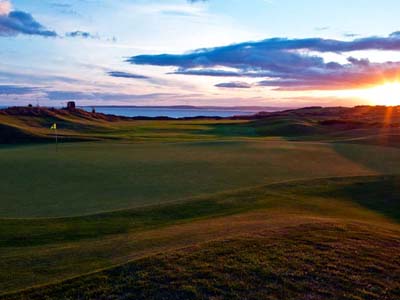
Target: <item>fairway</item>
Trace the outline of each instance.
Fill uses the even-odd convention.
[[[110,1],[101,0],[63,1],[0,0],[0,219],[0,300],[400,300],[400,58],[399,1],[328,1],[306,0],[290,1],[140,0]]]
[[[366,125],[361,129],[346,125],[326,127],[317,118],[281,116],[252,121],[207,120],[147,121],[97,120],[97,115],[55,113],[70,129],[60,129],[62,139],[57,152],[51,136],[42,125],[52,120],[52,110],[42,110],[49,118],[6,117],[3,121],[11,120],[15,128],[23,127],[20,138],[0,146],[1,193],[0,202],[0,300],[155,299],[297,299],[376,299],[394,300],[400,293],[400,224],[400,148],[396,141],[400,133],[398,129],[383,131],[378,126]],[[311,113],[306,109],[295,111],[300,114]],[[35,124],[34,130],[30,131],[30,124]]]
[[[400,149],[366,145],[309,143],[270,140],[258,141],[241,139],[234,141],[217,141],[182,143],[128,143],[106,142],[76,143],[62,144],[57,153],[53,144],[9,147],[0,148],[0,167],[2,171],[0,209],[0,217],[47,217],[76,216],[163,203],[195,196],[288,180],[326,177],[374,174],[393,174],[400,170]]]

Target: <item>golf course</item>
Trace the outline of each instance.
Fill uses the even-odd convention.
[[[126,118],[93,113],[33,107],[0,109],[0,299],[47,299],[354,299],[400,299],[400,107],[310,108],[227,118]],[[57,133],[49,128],[57,123]]]

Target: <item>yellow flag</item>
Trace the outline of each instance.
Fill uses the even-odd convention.
[[[57,125],[55,122],[51,127],[50,129],[52,130],[56,130],[57,129]]]

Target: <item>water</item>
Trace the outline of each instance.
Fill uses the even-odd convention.
[[[159,116],[175,118],[194,117],[200,116],[217,117],[231,117],[237,115],[252,115],[264,109],[239,109],[219,108],[215,109],[201,108],[174,108],[144,107],[98,107],[94,106],[96,112],[100,113],[116,115],[121,116],[132,117],[136,117],[140,116],[145,117],[161,117]],[[81,108],[91,112],[93,107],[83,107]]]
[[[183,108],[177,107],[141,107],[103,106],[93,106],[89,107],[78,107],[90,112],[95,108],[96,112],[107,114],[130,117],[163,117],[178,118],[202,116],[209,117],[230,117],[240,115],[252,115],[262,111],[278,111],[283,109],[281,108],[274,108],[270,107],[266,108],[259,107],[249,108],[203,108],[187,107]],[[7,106],[0,105],[0,109],[7,108]]]

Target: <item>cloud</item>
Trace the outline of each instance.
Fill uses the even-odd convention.
[[[128,94],[120,93],[98,92],[90,92],[70,91],[66,91],[57,90],[53,91],[47,91],[45,92],[49,100],[60,101],[69,101],[76,100],[74,101],[85,100],[89,100],[98,102],[101,101],[119,101],[128,102],[132,100],[151,100],[166,97],[171,98],[179,96],[175,94],[162,93],[140,94]]]
[[[233,45],[225,47],[211,49],[199,50],[192,53],[180,55],[169,54],[153,55],[140,55],[129,58],[128,62],[135,64],[145,65],[168,66],[175,66],[183,69],[194,68],[211,68],[221,66],[232,68],[252,70],[257,69],[284,69],[290,65],[298,67],[302,67],[319,66],[323,65],[323,58],[315,56],[305,56],[294,52],[265,49],[263,46],[257,47]]]
[[[73,16],[81,16],[77,11],[73,9],[73,5],[69,3],[63,3],[54,2],[50,3],[50,6],[55,9],[60,13]]]
[[[2,98],[0,102],[4,100],[16,99],[19,101],[26,101],[30,102],[34,100],[47,101],[50,106],[53,101],[57,102],[68,101],[78,101],[81,103],[87,103],[88,100],[92,103],[98,103],[102,101],[116,103],[131,103],[131,101],[165,101],[170,102],[171,99],[181,99],[195,97],[198,95],[194,94],[189,94],[185,95],[173,93],[153,93],[143,94],[121,93],[105,91],[97,91],[61,90],[51,90],[46,86],[42,86],[14,85],[0,84],[0,94]]]
[[[220,83],[215,85],[216,87],[225,88],[234,88],[247,89],[252,87],[252,85],[248,83],[244,82],[229,82],[227,83]]]
[[[26,12],[12,10],[12,6],[10,1],[6,0],[0,0],[0,36],[16,36],[20,34],[33,35],[37,35],[47,37],[57,37],[58,35],[55,31],[47,29],[47,28],[36,20],[34,18],[32,15]],[[65,34],[66,37],[77,38],[91,38],[95,39],[99,38],[99,37],[88,32],[78,30],[76,31],[72,31]],[[52,3],[53,7],[55,5],[63,7],[70,7],[66,4],[58,4]]]
[[[337,53],[366,50],[383,50],[400,51],[400,34],[393,33],[387,37],[372,37],[357,39],[350,41],[345,41],[316,38],[299,39],[273,38],[257,42],[249,42],[220,47],[203,49],[199,49],[189,53],[180,55],[167,54],[155,55],[141,55],[130,57],[127,61],[135,64],[165,66],[175,66],[185,68],[192,67],[212,67],[220,65],[236,67],[244,66],[251,67],[259,67],[265,65],[272,64],[278,55],[284,55],[279,61],[301,61],[307,63],[322,63],[322,58],[314,56],[308,56],[293,52],[297,50],[320,52],[333,52]]]
[[[33,87],[20,86],[16,85],[0,85],[0,95],[18,95],[31,94],[37,91],[37,88]]]
[[[175,17],[195,17],[199,15],[193,12],[188,11],[172,10],[162,10],[161,12],[163,15]]]
[[[359,34],[355,33],[347,32],[342,35],[345,37],[353,38],[359,36]]]
[[[131,73],[119,71],[110,71],[106,73],[108,74],[108,75],[113,77],[122,78],[139,79],[149,79],[149,77],[142,75]]]
[[[88,32],[80,31],[79,30],[77,31],[68,32],[64,35],[67,37],[78,38],[83,38],[87,39],[89,38],[96,39],[100,38],[96,35],[92,35],[92,34]]]
[[[130,57],[127,61],[133,64],[177,67],[173,74],[221,77],[256,77],[265,78],[257,85],[274,87],[278,89],[322,89],[353,88],[359,86],[371,85],[384,78],[392,80],[400,77],[400,64],[391,62],[381,63],[372,63],[367,59],[356,59],[350,56],[347,63],[327,62],[322,58],[321,53],[331,52],[341,54],[349,52],[365,50],[391,50],[400,51],[400,32],[395,32],[386,37],[368,37],[349,41],[315,38],[297,39],[273,38],[257,42],[249,42],[213,48],[200,49],[184,54],[141,55]],[[236,88],[235,84],[223,83],[224,87]]]
[[[0,70],[0,81],[8,83],[9,82],[13,82],[13,84],[17,84],[17,83],[22,85],[28,82],[31,84],[40,85],[44,83],[54,85],[61,83],[63,84],[80,85],[87,85],[93,82],[89,80],[84,80],[71,77],[56,75],[58,74],[42,74],[35,72],[28,72],[27,70],[19,71],[4,71]]]
[[[20,104],[24,103],[28,104],[37,101],[50,106],[55,104],[59,105],[60,102],[71,101],[77,101],[79,105],[89,105],[103,103],[117,105],[130,105],[134,104],[149,105],[160,105],[161,103],[170,104],[172,100],[177,101],[182,101],[179,103],[187,103],[187,100],[196,99],[203,96],[199,94],[157,93],[139,94],[123,93],[119,93],[104,91],[85,91],[55,90],[51,90],[47,87],[34,87],[19,85],[0,85],[0,102],[3,104],[14,105],[14,103]]]
[[[182,68],[168,74],[192,75],[195,76],[203,76],[224,77],[242,77],[242,74],[239,73],[235,71],[231,71],[214,69],[186,69]]]
[[[57,37],[57,32],[49,30],[33,18],[31,14],[21,11],[13,11],[11,5],[10,1],[0,1],[0,36],[15,36],[19,34],[34,35],[38,35],[48,37]]]
[[[367,60],[357,60],[350,58],[348,59],[354,62],[354,64],[347,64],[336,70],[329,72],[325,72],[306,70],[304,72],[297,74],[288,74],[277,79],[268,79],[260,82],[256,85],[263,86],[276,87],[277,90],[326,90],[349,89],[373,86],[380,82],[387,80],[396,80],[400,79],[400,63],[389,62],[385,63],[371,63]]]

